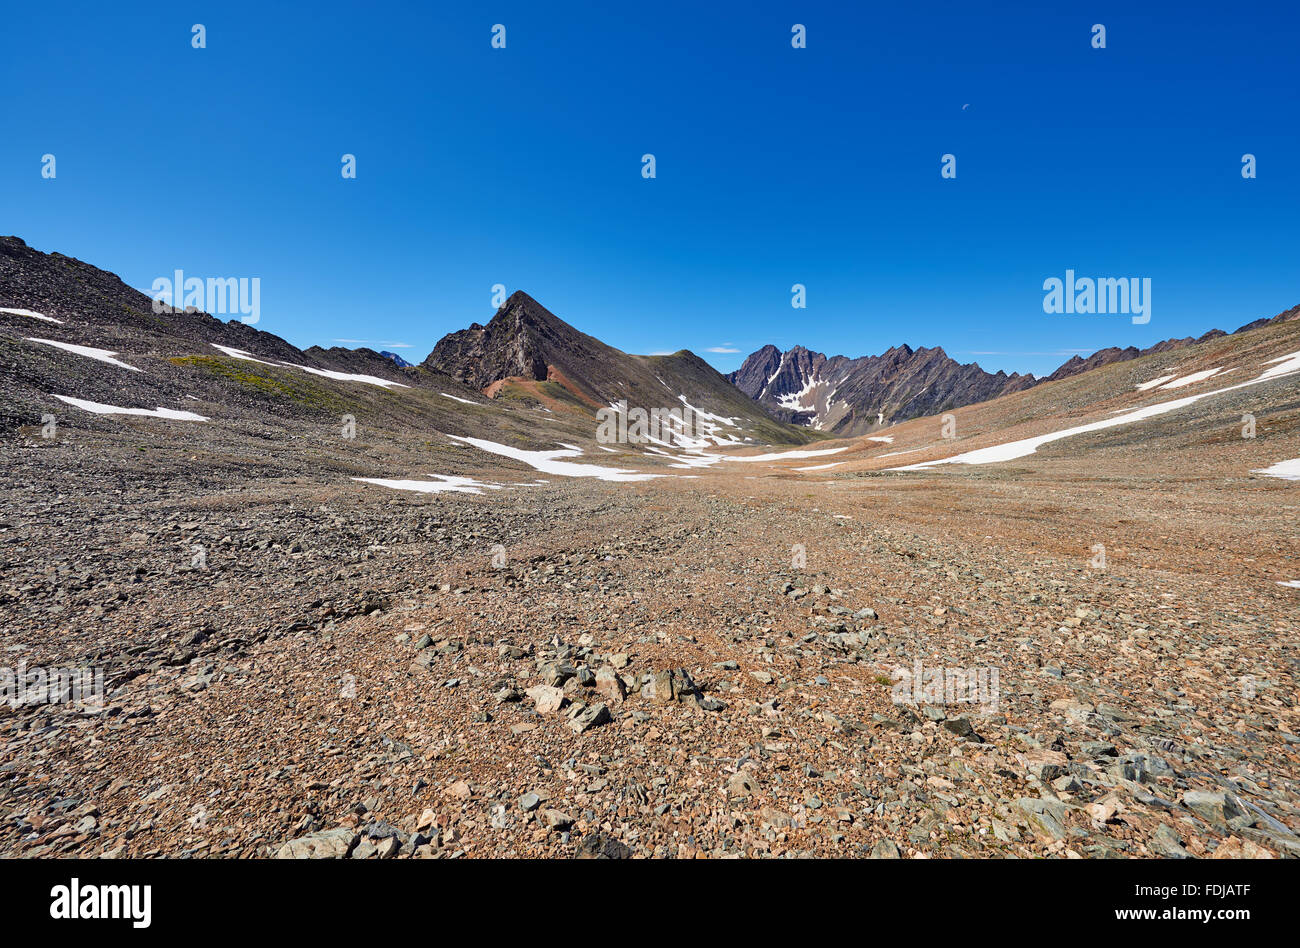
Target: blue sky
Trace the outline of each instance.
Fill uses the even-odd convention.
[[[1231,328],[1300,303],[1300,17],[1296,4],[1160,3],[944,3],[845,6],[832,3],[314,3],[172,3],[8,5],[0,76],[6,91],[0,147],[0,230],[114,271],[138,288],[181,267],[187,275],[261,278],[261,327],[302,346],[352,339],[407,343],[400,353],[418,362],[444,333],[491,318],[491,285],[525,290],[576,327],[632,353],[692,349],[726,372],[765,342],[861,356],[901,343],[935,346],[992,370],[1048,372],[1074,352]],[[1083,275],[1152,279],[1152,321],[1139,327],[1126,316],[1044,315],[1042,282],[1070,268]],[[807,285],[807,310],[790,308],[791,284]],[[791,48],[791,24],[807,26],[808,48]],[[342,154],[357,155],[357,179],[340,177]],[[1257,155],[1258,178],[1241,178],[1242,154]],[[207,49],[190,48],[193,23],[207,26]],[[957,156],[957,178],[940,178],[942,154]],[[1107,49],[1091,48],[1092,24],[1106,24]],[[57,179],[41,178],[41,155],[56,155]],[[642,154],[656,155],[657,178],[641,178]],[[506,25],[506,49],[491,48],[492,24]]]

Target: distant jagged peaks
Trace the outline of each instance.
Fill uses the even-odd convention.
[[[977,364],[959,364],[939,348],[896,346],[879,355],[852,359],[841,356],[829,357],[798,345],[784,352],[770,343],[752,353],[739,368],[725,378],[782,419],[843,435],[863,434],[884,425],[944,411],[1078,375],[1094,369],[1156,353],[1177,350],[1229,334],[1214,328],[1201,336],[1164,340],[1144,349],[1111,347],[1096,351],[1088,357],[1073,356],[1050,375],[1039,379],[1030,374],[985,373]],[[1233,335],[1279,322],[1300,319],[1300,304],[1274,316],[1255,320],[1237,329]]]
[[[784,352],[768,344],[749,356],[738,370],[727,376],[729,381],[785,419],[822,430],[847,435],[860,434],[913,417],[933,414],[1026,388],[1036,383],[1033,376],[988,374],[974,364],[960,365],[938,347],[913,349],[907,345],[894,346],[880,355],[852,359],[842,356],[829,357],[798,345]]]

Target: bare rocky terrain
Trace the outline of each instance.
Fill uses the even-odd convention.
[[[154,322],[146,301],[87,265],[9,245],[0,304],[64,320],[1,315],[0,665],[100,670],[103,700],[69,701],[47,691],[0,705],[0,854],[9,856],[458,858],[463,857],[1293,857],[1300,853],[1300,587],[1297,481],[1258,472],[1300,455],[1300,324],[1287,320],[1109,364],[936,417],[918,418],[860,438],[813,442],[768,414],[741,418],[712,378],[682,368],[669,393],[736,422],[718,424],[726,445],[599,445],[582,361],[555,372],[501,358],[502,380],[459,372],[450,343],[436,365],[401,368],[379,354],[302,351],[255,329],[191,313]],[[898,469],[1108,420],[1187,397],[1176,409],[1059,438],[1003,461]],[[51,399],[50,391],[120,407],[187,409],[209,420],[94,413]],[[576,475],[540,454],[565,444],[572,464],[656,476],[628,481]],[[140,373],[28,340],[39,335],[111,350]],[[933,670],[970,672],[975,692],[930,687]],[[303,372],[299,365],[399,382],[405,389]],[[54,278],[72,271],[83,288],[56,295]],[[249,352],[262,362],[222,355],[213,342]],[[555,367],[567,356],[550,340],[543,349]],[[138,314],[116,324],[118,303]]]

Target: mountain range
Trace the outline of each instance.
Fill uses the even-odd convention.
[[[1043,383],[1062,380],[1109,364],[1181,349],[1228,334],[1215,328],[1197,338],[1168,339],[1144,349],[1111,347],[1099,350],[1086,358],[1073,356],[1053,373],[1040,379],[1030,374],[987,373],[975,363],[960,364],[939,348],[896,346],[880,355],[850,358],[840,355],[830,357],[799,346],[783,351],[769,343],[747,357],[740,368],[725,377],[779,419],[841,436],[859,435],[909,419],[936,414],[1017,392]],[[1300,317],[1300,305],[1274,316],[1258,319],[1239,328],[1235,334]]]
[[[502,430],[536,443],[570,442],[594,431],[598,413],[609,408],[694,409],[709,428],[703,442],[674,438],[654,449],[749,444],[801,444],[830,437],[853,436],[1068,379],[1110,365],[1195,346],[1225,336],[1217,329],[1198,338],[1169,339],[1146,349],[1110,348],[1069,360],[1048,377],[985,372],[976,364],[959,364],[941,349],[900,345],[872,357],[829,356],[798,346],[783,352],[770,344],[750,355],[739,370],[724,376],[688,349],[662,356],[627,354],[569,325],[523,291],[514,292],[486,325],[475,323],[443,337],[424,361],[415,366],[391,352],[316,346],[299,349],[280,337],[234,319],[225,321],[195,310],[154,312],[151,300],[113,275],[74,258],[36,251],[14,236],[0,242],[0,329],[0,368],[6,369],[0,395],[0,420],[13,427],[41,418],[56,394],[105,403],[185,410],[198,400],[278,418],[374,410],[403,425],[461,435]],[[1238,328],[1238,334],[1300,317],[1300,306]],[[133,367],[131,372],[103,373],[103,353]]]

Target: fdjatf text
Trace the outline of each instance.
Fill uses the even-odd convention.
[[[1147,324],[1151,317],[1151,278],[1106,278],[1076,277],[1073,269],[1067,269],[1064,278],[1050,277],[1044,281],[1043,288],[1046,292],[1043,302],[1044,313],[1052,314],[1132,314],[1132,324]]]

